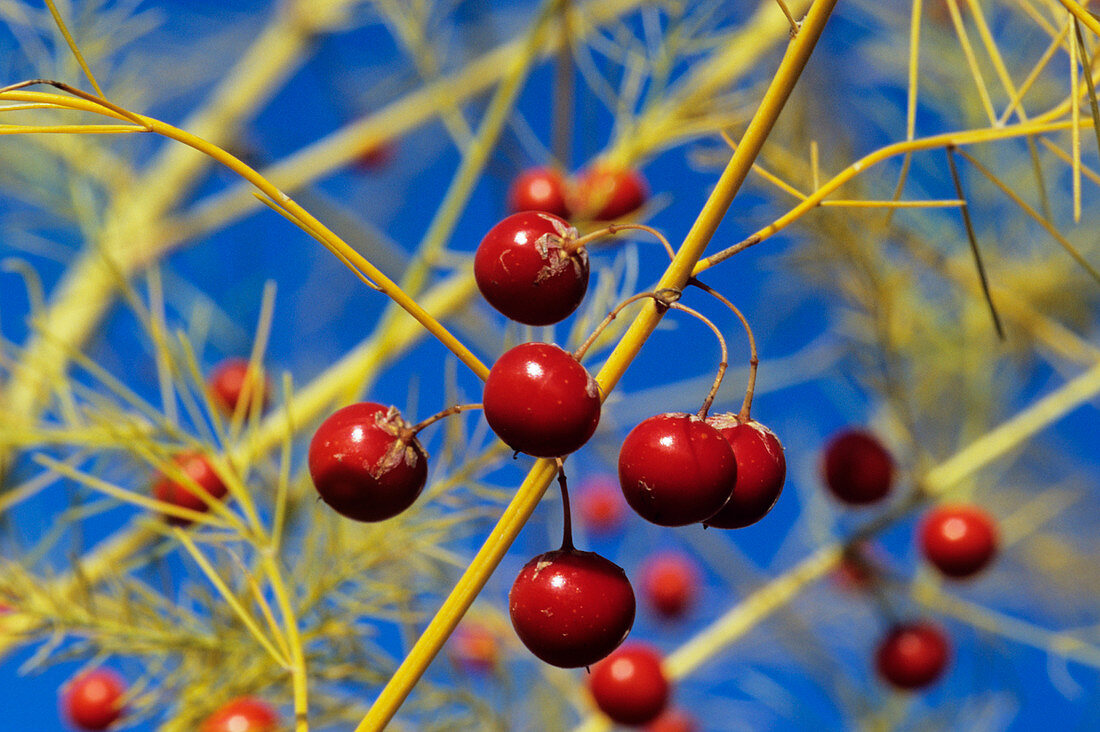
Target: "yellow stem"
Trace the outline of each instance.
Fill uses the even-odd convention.
[[[546,488],[557,473],[556,461],[541,458],[536,463],[485,542],[439,610],[425,629],[357,728],[356,732],[376,731],[384,728],[389,722],[457,625],[503,557],[541,499]]]
[[[793,223],[814,208],[822,204],[825,198],[862,172],[875,165],[894,156],[916,151],[943,148],[951,146],[958,147],[971,144],[1035,135],[1064,130],[1071,126],[1072,122],[1034,122],[1004,127],[942,134],[888,145],[863,157],[840,172],[788,212],[771,224],[756,232],[740,244],[712,255],[700,261],[693,272],[697,274],[727,259],[738,251],[764,240]]]
[[[262,554],[267,576],[282,616],[287,639],[291,652],[290,662],[288,667],[291,672],[295,713],[295,732],[308,732],[308,671],[302,645],[297,617],[292,599],[284,581],[277,559],[270,549],[265,549]]]

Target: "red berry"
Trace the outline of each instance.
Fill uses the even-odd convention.
[[[693,561],[683,554],[667,552],[652,556],[642,568],[642,582],[643,594],[649,605],[661,615],[667,618],[680,618],[693,603],[698,593],[700,580],[698,571]]]
[[[636,512],[650,522],[665,526],[681,526],[707,520],[716,514],[730,497],[736,478],[737,465],[730,445],[720,432],[696,416],[683,413],[666,413],[646,419],[628,434],[620,450],[618,467],[620,484],[627,501]]]
[[[483,674],[493,671],[498,666],[500,655],[499,642],[497,636],[482,624],[476,622],[466,621],[457,627],[449,640],[451,659],[462,671]]]
[[[577,498],[577,504],[580,516],[584,526],[588,531],[599,534],[608,534],[617,530],[623,524],[625,504],[622,493],[614,479],[609,476],[601,476],[583,484]]]
[[[855,430],[847,430],[835,436],[826,447],[824,461],[824,474],[827,487],[837,498],[846,503],[859,505],[872,503],[881,499],[890,491],[894,475],[894,465],[892,457],[877,438],[866,432]]]
[[[944,574],[953,578],[965,578],[978,573],[991,561],[997,550],[998,538],[995,522],[986,512],[976,506],[962,505],[946,505],[935,508],[926,515],[920,529],[920,543],[925,558]]]
[[[654,721],[665,709],[670,693],[670,686],[662,668],[662,660],[658,652],[650,646],[642,644],[627,644],[593,668],[589,678],[589,689],[599,709],[618,724],[639,726]]]
[[[559,322],[576,310],[586,294],[589,276],[588,255],[583,248],[567,252],[566,243],[576,237],[576,231],[564,220],[554,215],[538,211],[527,211],[508,216],[493,227],[482,240],[475,255],[474,272],[478,288],[490,305],[511,319],[528,325],[549,325]]]
[[[215,404],[225,413],[232,414],[241,400],[245,400],[242,410],[247,413],[250,406],[249,402],[254,392],[253,379],[248,360],[241,358],[230,358],[220,363],[211,374],[208,385],[209,392]],[[261,411],[268,405],[268,385],[265,378],[260,388]]]
[[[340,514],[355,520],[367,522],[379,521],[393,517],[412,505],[425,485],[427,476],[427,455],[417,439],[407,435],[409,427],[396,408],[369,402],[363,402],[344,407],[333,414],[321,424],[311,441],[308,456],[309,469],[315,486],[324,501]]]
[[[484,386],[483,401],[484,414],[490,427],[513,450],[538,457],[558,457],[574,452],[590,438],[598,425],[601,405],[597,383],[573,355],[553,344],[530,342],[515,347],[504,353],[493,365]]]
[[[565,668],[587,666],[605,657],[621,644],[631,629],[635,615],[635,597],[629,581],[621,568],[598,554],[563,548],[537,556],[527,563],[516,578],[509,596],[509,609],[513,626],[519,638],[534,655],[549,664]]]
[[[932,684],[942,675],[948,663],[950,651],[945,633],[937,626],[927,621],[895,625],[878,644],[875,657],[878,674],[886,681],[895,687],[905,690],[917,690]]]
[[[598,165],[580,174],[577,184],[572,208],[586,217],[599,221],[611,221],[630,214],[643,206],[649,197],[648,183],[639,171],[622,168],[612,168]]]
[[[255,697],[240,697],[225,704],[204,721],[200,732],[278,732],[279,718],[275,711],[269,704]]]
[[[508,206],[512,212],[533,211],[542,211],[564,219],[569,218],[570,213],[566,199],[566,183],[560,172],[551,168],[538,167],[525,170],[513,180],[508,193]]]
[[[679,709],[668,709],[645,728],[645,732],[697,732],[699,728],[698,724],[694,717]]]
[[[729,529],[746,527],[759,521],[773,508],[782,490],[785,481],[786,465],[783,447],[776,435],[768,428],[753,419],[742,423],[736,414],[725,414],[708,417],[706,422],[718,429],[730,444],[733,450],[737,467],[736,482],[730,499],[720,511],[704,523],[710,527]]]
[[[203,454],[196,452],[184,452],[173,457],[173,461],[191,481],[178,480],[174,475],[159,474],[152,488],[153,497],[161,501],[179,507],[201,512],[208,511],[208,506],[195,491],[193,483],[206,492],[211,498],[219,500],[227,496],[228,488]],[[185,526],[191,522],[186,519],[166,515],[165,520],[174,525]]]
[[[125,710],[121,702],[126,690],[123,680],[114,672],[104,668],[98,668],[79,675],[70,681],[64,691],[62,702],[64,713],[73,726],[82,730],[106,730],[124,714]]]

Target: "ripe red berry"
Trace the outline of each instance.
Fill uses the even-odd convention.
[[[721,433],[696,416],[683,413],[666,413],[646,419],[628,434],[620,450],[618,466],[620,484],[627,501],[636,512],[650,522],[665,526],[681,526],[707,520],[716,514],[730,497],[736,478],[737,467],[732,449]]]
[[[538,211],[527,211],[508,216],[493,227],[484,237],[475,253],[474,266],[475,279],[480,292],[489,304],[512,320],[531,325],[550,325],[563,320],[579,306],[587,290],[589,271],[587,252],[582,248],[572,251],[566,250],[567,241],[576,238],[576,231],[566,221],[552,214]]]
[[[699,728],[698,724],[694,717],[679,709],[668,709],[654,721],[645,727],[645,732],[697,732]]]
[[[747,527],[761,520],[775,505],[784,485],[786,470],[784,450],[778,438],[770,429],[752,419],[743,423],[735,413],[708,417],[706,422],[718,429],[731,445],[737,465],[736,482],[730,499],[718,513],[705,521],[706,526],[727,529]]]
[[[562,174],[553,168],[538,167],[523,171],[513,180],[508,193],[508,205],[511,212],[534,211],[542,211],[565,219],[569,218],[570,213],[566,198],[566,184]]]
[[[928,621],[895,625],[880,642],[877,648],[875,658],[878,674],[887,682],[901,690],[914,690],[924,688],[936,681],[946,669],[950,653],[948,642],[944,631]]]
[[[700,579],[695,563],[685,555],[673,552],[663,552],[650,557],[644,564],[641,572],[643,595],[651,607],[661,616],[672,619],[681,617],[694,602],[699,591]]]
[[[83,730],[106,730],[125,713],[121,700],[126,690],[124,681],[113,671],[103,668],[98,668],[79,675],[69,682],[63,693],[62,705],[65,715],[74,727]]]
[[[555,345],[530,341],[515,347],[501,355],[491,369],[484,386],[483,407],[487,422],[501,440],[514,450],[538,457],[558,457],[574,452],[590,438],[598,425],[601,405],[597,383],[573,355]]]
[[[203,454],[196,452],[184,452],[173,457],[173,461],[191,481],[178,480],[174,475],[159,474],[152,488],[153,497],[166,503],[204,513],[209,507],[197,494],[192,482],[214,499],[220,500],[228,494],[228,488]],[[165,520],[174,525],[183,526],[191,523],[186,519],[166,515]]]
[[[211,374],[207,385],[214,404],[227,414],[231,414],[236,410],[239,403],[244,399],[243,411],[247,413],[250,407],[250,401],[255,389],[248,359],[230,358],[220,363]],[[269,389],[265,378],[259,388],[261,411],[267,406]]]
[[[926,515],[920,529],[920,542],[923,556],[946,576],[954,578],[965,578],[980,572],[993,558],[997,549],[998,540],[995,522],[986,512],[976,506],[964,505],[946,505],[935,508]]]
[[[859,430],[847,430],[833,437],[826,447],[823,466],[826,485],[833,495],[845,503],[860,505],[872,503],[881,499],[891,490],[894,474],[894,462],[888,451],[875,436]]]
[[[274,709],[263,700],[253,697],[240,697],[225,704],[203,722],[200,732],[277,732],[279,719]]]
[[[621,490],[612,476],[600,476],[583,484],[577,498],[577,504],[582,523],[588,531],[598,534],[609,534],[619,529],[623,522],[626,505]]]
[[[639,171],[598,165],[580,174],[577,184],[572,209],[587,218],[599,221],[611,221],[625,216],[635,211],[645,204],[649,196],[648,184]]]
[[[537,556],[527,563],[516,578],[509,596],[509,609],[513,626],[519,638],[534,655],[549,664],[565,668],[587,666],[605,657],[621,644],[631,629],[635,615],[635,597],[629,581],[621,568],[598,554],[563,548]]]
[[[481,623],[465,621],[456,628],[449,640],[450,654],[451,659],[460,670],[468,673],[487,674],[497,667],[500,657],[499,642],[497,636]]]
[[[670,694],[670,686],[662,668],[662,659],[656,650],[645,644],[627,644],[593,668],[589,678],[589,688],[594,700],[601,711],[618,724],[640,726],[655,720],[665,708]]]
[[[409,427],[396,408],[364,401],[345,407],[335,412],[321,424],[311,441],[308,456],[309,469],[315,486],[324,501],[340,514],[357,521],[372,522],[391,518],[412,505],[425,485],[427,476],[427,455],[417,439],[407,434]]]

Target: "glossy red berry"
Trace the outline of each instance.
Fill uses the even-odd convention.
[[[424,487],[427,475],[427,455],[417,439],[407,434],[409,427],[396,408],[364,401],[345,407],[335,412],[321,424],[311,441],[308,456],[309,469],[315,486],[324,501],[340,514],[357,521],[372,522],[391,518],[412,505]]]
[[[203,722],[199,732],[277,732],[280,720],[274,709],[263,700],[253,697],[240,697],[225,704]]]
[[[642,207],[649,198],[648,184],[639,171],[598,165],[582,173],[577,181],[572,208],[582,216],[599,221],[611,221],[625,216]]]
[[[576,503],[581,520],[586,530],[595,534],[609,534],[615,532],[622,526],[625,516],[626,504],[615,478],[611,476],[600,476],[583,483],[576,499]]]
[[[470,673],[485,674],[492,672],[498,665],[500,658],[499,640],[496,635],[481,623],[469,621],[465,621],[456,628],[449,640],[450,658],[460,670]]]
[[[527,563],[516,578],[509,596],[509,607],[512,624],[519,638],[533,654],[548,664],[565,668],[588,666],[605,657],[621,644],[632,627],[636,609],[634,593],[626,574],[620,567],[598,554],[563,548],[537,556]]]
[[[641,571],[641,580],[642,593],[648,604],[660,615],[666,618],[673,619],[682,617],[694,602],[699,592],[700,580],[698,569],[693,561],[685,555],[675,552],[663,552],[650,557],[644,564]]]
[[[920,527],[920,544],[924,557],[946,576],[954,578],[965,578],[978,573],[989,564],[997,550],[998,540],[996,524],[986,512],[976,506],[964,505],[945,505],[934,508],[926,515]]]
[[[207,457],[197,452],[184,452],[173,457],[173,461],[190,480],[184,480],[173,474],[159,474],[152,488],[153,496],[158,500],[179,507],[205,513],[209,507],[195,491],[200,489],[206,492],[211,498],[219,500],[227,496],[228,488],[210,463]],[[174,525],[184,526],[190,523],[187,519],[166,515],[165,520]]]
[[[474,274],[478,289],[489,304],[511,319],[529,325],[549,325],[559,322],[576,310],[586,294],[589,276],[588,254],[583,248],[567,251],[567,243],[576,237],[576,231],[566,221],[552,214],[536,211],[527,211],[508,216],[497,224],[486,234],[475,253]]]
[[[232,414],[243,399],[245,403],[241,410],[247,413],[250,407],[250,401],[256,388],[248,359],[230,358],[220,363],[211,373],[208,384],[209,393],[216,406],[227,414]],[[267,405],[269,394],[267,381],[263,378],[263,383],[259,385],[260,409],[263,410]]]
[[[70,681],[64,691],[62,701],[64,714],[72,725],[81,730],[106,730],[125,713],[122,698],[126,691],[125,683],[116,673],[104,668],[98,668],[78,675]]]
[[[523,171],[513,180],[508,193],[508,205],[511,212],[534,211],[542,211],[567,220],[571,214],[566,199],[566,182],[562,174],[553,168],[538,167]]]
[[[708,527],[731,529],[749,526],[761,520],[776,504],[785,482],[786,464],[783,447],[778,438],[771,430],[753,419],[743,422],[733,413],[708,417],[706,422],[718,429],[731,445],[737,465],[736,481],[730,498],[720,511],[705,522]]]
[[[893,459],[879,440],[871,434],[857,430],[847,430],[833,437],[826,447],[823,466],[826,485],[833,495],[843,502],[856,505],[870,504],[881,499],[891,490],[895,470]]]
[[[929,686],[941,676],[948,663],[950,651],[946,634],[937,626],[927,621],[895,625],[880,642],[877,648],[875,658],[877,671],[881,678],[896,688],[907,690],[916,690]]]
[[[588,441],[598,425],[601,405],[597,383],[572,354],[553,344],[530,342],[515,347],[504,353],[493,365],[485,383],[483,397],[484,414],[490,427],[513,450],[538,457],[558,457],[572,453]]]
[[[650,522],[665,526],[681,526],[707,520],[716,514],[730,497],[736,478],[737,465],[730,444],[720,432],[696,416],[683,413],[666,413],[646,419],[628,434],[620,450],[618,468],[620,483],[627,502],[637,513]]]
[[[628,643],[593,668],[589,678],[589,689],[598,708],[611,719],[619,724],[639,726],[652,722],[665,710],[670,694],[670,686],[662,667],[662,659],[658,652],[649,645]]]
[[[645,732],[696,732],[700,729],[696,719],[683,710],[677,709],[666,709],[657,719],[645,727]]]

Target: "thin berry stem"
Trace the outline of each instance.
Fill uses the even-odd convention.
[[[693,277],[688,283],[701,289],[710,294],[727,306],[737,317],[741,322],[746,332],[749,344],[750,351],[749,374],[745,397],[738,415],[738,420],[742,423],[749,421],[752,401],[754,393],[759,360],[754,334],[745,316],[730,300],[716,290]]]
[[[401,436],[410,439],[427,427],[447,417],[463,412],[483,408],[482,403],[474,403],[472,404],[454,405],[443,410],[408,428]]]
[[[680,297],[679,291],[669,289],[636,294],[624,300],[611,311],[596,327],[588,337],[574,352],[574,358],[580,361],[601,333],[605,330],[624,308],[632,303],[642,299],[650,298],[654,299],[658,306],[662,306],[666,309]]]
[[[558,470],[558,481],[561,491],[563,510],[563,538],[561,547],[561,551],[571,551],[575,548],[573,542],[571,522],[571,511],[563,460],[560,458],[556,459]]]
[[[671,261],[675,258],[675,252],[667,239],[661,232],[654,228],[643,224],[627,223],[614,223],[603,228],[572,240],[565,243],[563,249],[568,255],[607,236],[612,236],[624,230],[637,230],[652,234],[664,247]]]
[[[698,413],[699,418],[705,418],[714,400],[723,380],[725,372],[728,367],[728,351],[726,342],[720,331],[714,323],[697,311],[679,303],[671,303],[670,307],[687,313],[697,318],[709,327],[718,339],[721,351],[721,357],[715,379]]]

